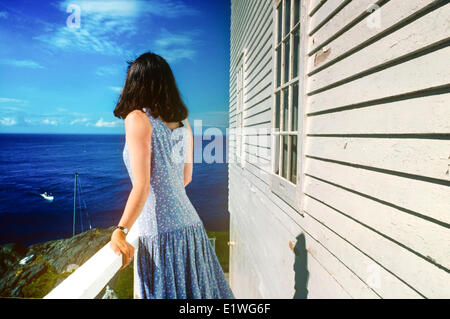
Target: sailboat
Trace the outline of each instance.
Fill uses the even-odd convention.
[[[51,194],[53,193],[47,194],[47,192],[43,192],[45,193],[40,194],[43,198],[49,201],[53,201],[54,200],[54,196]]]
[[[83,216],[83,212],[82,209],[84,209],[89,228],[90,229],[92,229],[91,221],[90,216],[87,210],[87,206],[86,203],[82,197],[83,194],[82,189],[81,183],[79,177],[79,175],[76,171],[75,175],[74,188],[74,193],[73,220],[73,236],[75,236],[76,232],[76,220],[77,200],[78,197],[78,205],[80,213],[79,213],[81,228],[81,232],[84,232]]]

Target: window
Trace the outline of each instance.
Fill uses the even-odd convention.
[[[300,0],[280,0],[276,6],[276,11],[275,16],[277,20],[275,24],[276,32],[275,47],[274,98],[272,137],[272,161],[273,169],[272,190],[281,195],[294,198],[291,202],[294,202],[295,196],[295,189],[297,182],[297,177],[298,167],[297,163],[299,140],[299,109],[300,37]]]
[[[245,52],[243,52],[239,60],[238,67],[236,75],[236,146],[235,151],[236,149],[235,157],[238,164],[243,167],[245,162],[245,158],[244,139],[245,137],[243,128],[244,115],[245,109],[244,104],[245,76],[245,72],[244,68],[245,64]]]

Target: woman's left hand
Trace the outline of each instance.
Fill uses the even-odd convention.
[[[110,246],[116,254],[120,256],[121,253],[122,255],[122,265],[121,269],[125,268],[131,262],[134,255],[134,248],[131,244],[126,241],[126,236],[120,229],[116,229],[112,234],[110,244]]]

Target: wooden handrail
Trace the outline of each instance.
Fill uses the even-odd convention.
[[[122,257],[115,254],[111,248],[109,242],[82,265],[78,268],[68,277],[43,298],[45,299],[94,299],[99,293],[119,270],[122,264]],[[137,254],[138,238],[137,227],[131,229],[127,237],[127,241],[135,248],[134,265],[134,298],[140,298],[139,288],[137,278],[136,258]],[[209,238],[213,247],[215,247],[215,238]]]
[[[111,248],[109,242],[82,265],[78,268],[68,277],[43,298],[46,299],[92,299],[96,297],[117,272],[120,268],[122,264],[122,257],[115,254]],[[137,227],[133,227],[127,236],[127,240],[135,249],[135,259],[136,259],[138,240]]]

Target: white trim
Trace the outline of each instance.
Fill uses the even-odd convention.
[[[109,242],[69,276],[48,294],[43,299],[94,299],[119,270],[122,264],[122,257],[115,254],[111,248]],[[127,236],[127,240],[135,249],[135,261],[137,256],[138,236],[136,226],[132,228]]]
[[[298,127],[297,164],[296,204],[301,215],[304,216],[304,205],[305,201],[304,188],[304,180],[306,168],[305,151],[305,145],[307,138],[307,119],[306,115],[309,108],[307,92],[308,74],[307,53],[309,49],[308,36],[307,28],[309,25],[311,19],[308,13],[310,10],[311,1],[300,0],[299,22],[301,22],[299,28],[299,48],[298,83],[299,87],[298,114]]]
[[[246,106],[245,99],[246,101],[246,83],[247,55],[248,51],[245,47],[241,53],[238,60],[236,75],[236,128],[235,132],[236,136],[236,141],[235,152],[236,162],[240,167],[244,167],[246,162],[245,137],[245,126],[244,122]]]
[[[274,39],[274,46],[275,58],[273,62],[273,82],[272,133],[272,155],[271,190],[294,208],[300,210],[297,188],[300,181],[299,175],[300,173],[301,154],[303,140],[299,133],[303,125],[300,123],[303,119],[302,113],[303,105],[302,106],[303,96],[301,95],[300,70],[301,58],[298,56],[298,71],[297,76],[293,79],[293,72],[294,36],[295,32],[299,31],[301,39],[301,20],[294,25],[294,10],[295,0],[291,0],[289,10],[290,18],[289,33],[285,29],[285,0],[281,0],[273,3]],[[292,153],[292,136],[297,136],[297,176],[296,183],[291,182],[291,175],[292,167],[291,163]],[[293,90],[293,86],[298,83],[298,97],[297,130],[292,132]],[[289,76],[285,83],[285,43],[289,40]],[[286,162],[286,178],[283,177],[283,139],[285,135],[287,139],[287,157],[284,161]],[[280,97],[279,112],[279,130],[275,131],[276,111],[276,96],[278,93]],[[279,23],[277,10],[280,4],[282,7],[281,39],[278,43],[278,27]],[[286,117],[287,122],[285,128],[285,109],[284,96],[286,92],[288,95],[288,105],[286,110],[288,113]],[[279,71],[277,65],[278,57],[277,53],[281,55],[281,66]],[[277,72],[280,71],[280,85],[277,86]],[[278,138],[278,148],[276,149],[276,140]],[[274,166],[278,163],[278,168]]]

